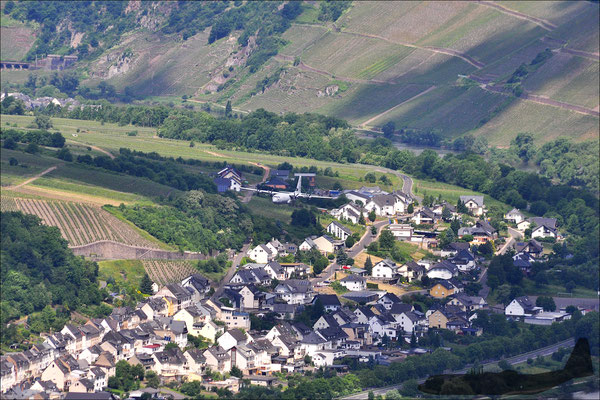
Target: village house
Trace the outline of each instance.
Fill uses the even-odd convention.
[[[399,274],[398,270],[399,268],[397,264],[391,260],[386,259],[381,261],[380,261],[373,266],[372,271],[372,275],[374,278],[389,279],[393,279]]]
[[[338,310],[341,308],[341,304],[337,295],[333,294],[317,294],[314,298],[312,302],[313,306],[317,301],[320,301],[324,308],[325,312],[333,312]]]
[[[347,237],[352,235],[352,231],[336,221],[332,221],[327,227],[326,230],[329,234],[333,235],[333,236],[345,241]]]
[[[516,255],[526,254],[534,259],[540,258],[543,254],[543,245],[535,239],[532,239],[527,242],[519,242],[515,243],[515,249]]]
[[[480,196],[474,195],[475,196],[467,195],[460,196],[460,201],[462,202],[472,215],[476,216],[480,216],[484,214],[485,210],[484,200],[484,196]]]
[[[229,372],[232,366],[231,362],[231,358],[228,351],[219,346],[211,346],[204,351],[203,355],[206,361],[206,367],[211,369],[211,370],[223,372]]]
[[[475,257],[470,250],[463,249],[457,252],[455,256],[448,260],[457,267],[460,272],[468,272],[472,270],[476,267]]]
[[[153,297],[165,299],[169,308],[169,315],[173,315],[180,310],[191,305],[195,295],[194,291],[187,288],[178,283],[171,283],[160,289]]]
[[[520,318],[534,315],[538,313],[542,310],[541,307],[536,307],[534,303],[526,296],[521,296],[514,299],[506,306],[505,311],[505,315],[509,317],[515,317]]]
[[[420,280],[422,278],[426,271],[424,267],[411,260],[398,268],[397,272],[409,282],[416,280]]]
[[[356,275],[350,274],[339,281],[340,284],[346,288],[351,291],[359,291],[366,290],[367,286],[366,278]]]
[[[433,285],[429,290],[429,295],[435,298],[444,298],[452,295],[462,291],[462,285],[460,285],[456,282],[452,282],[451,280],[441,280]]]
[[[261,264],[265,264],[273,260],[277,257],[277,252],[271,248],[263,244],[258,245],[248,252],[248,257],[255,261],[257,263]]]
[[[408,224],[390,224],[388,227],[391,232],[397,240],[406,241],[411,241],[414,234],[414,229],[412,225]]]
[[[236,346],[241,345],[248,344],[252,342],[252,338],[241,330],[239,329],[228,329],[224,334],[220,336],[217,340],[218,345],[222,347],[226,351]]]
[[[349,221],[354,224],[358,224],[362,216],[365,221],[368,215],[368,211],[354,203],[348,203],[337,209],[330,210],[330,214],[334,217],[340,220],[345,220]]]
[[[525,217],[518,209],[514,208],[504,215],[504,219],[509,222],[511,222],[515,224],[518,224],[525,220]]]
[[[274,292],[277,298],[289,304],[307,304],[312,300],[314,293],[312,283],[308,280],[290,279],[282,282],[275,288]]]
[[[448,280],[458,275],[459,271],[457,266],[448,260],[444,260],[438,263],[437,263],[430,268],[427,272],[427,276],[431,279],[439,279]]]
[[[437,223],[438,217],[432,210],[427,207],[423,207],[422,209],[414,213],[413,217],[411,219],[415,224],[420,225],[431,225]]]
[[[482,297],[476,296],[469,296],[461,292],[456,292],[446,304],[459,307],[463,311],[468,313],[485,308],[487,305],[486,301]]]

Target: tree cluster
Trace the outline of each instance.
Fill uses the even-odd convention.
[[[38,217],[17,212],[3,212],[1,216],[1,254],[2,262],[0,268],[2,286],[1,297],[1,321],[3,325],[10,320],[42,310],[44,328],[50,326],[55,326],[55,315],[46,306],[60,306],[66,310],[73,311],[84,305],[100,304],[102,297],[97,284],[98,267],[96,263],[74,256],[57,228],[43,225]]]

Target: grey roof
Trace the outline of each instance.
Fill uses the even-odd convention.
[[[238,329],[232,329],[227,331],[237,342],[242,342],[247,340],[246,334],[240,330]]]
[[[172,283],[166,285],[167,289],[172,293],[175,298],[180,299],[186,298],[191,296],[191,295],[190,291],[179,283]]]
[[[337,295],[333,294],[317,294],[313,300],[313,304],[318,298],[320,300],[323,306],[341,306],[341,304]]]
[[[461,194],[460,199],[463,203],[467,203],[469,200],[473,200],[478,206],[482,207],[484,204],[484,196],[470,195],[462,195]]]
[[[466,242],[452,242],[447,246],[449,249],[458,251],[460,250],[467,249],[467,251],[470,247],[470,244]]]
[[[529,219],[531,223],[535,223],[538,226],[544,226],[550,229],[556,229],[556,225],[557,219],[553,218],[537,217],[533,217]]]
[[[315,332],[312,332],[307,335],[305,335],[301,341],[301,343],[308,344],[321,344],[327,342],[322,336]]]
[[[387,292],[385,295],[380,298],[380,300],[386,298],[392,302],[393,303],[401,303],[401,299],[396,295],[393,293]]]
[[[396,204],[397,198],[397,197],[391,194],[381,194],[374,196],[371,200],[380,207],[390,206],[394,206]]]
[[[329,341],[332,340],[338,340],[347,338],[349,336],[338,326],[340,325],[334,325],[336,326],[331,326],[327,328],[318,330],[317,331],[322,337]]]
[[[358,310],[364,314],[367,319],[369,319],[375,315],[371,310],[370,308],[366,307],[358,307]]]
[[[389,312],[393,315],[398,315],[406,312],[410,312],[412,310],[412,306],[411,304],[401,303],[394,303],[391,308]]]
[[[342,282],[366,282],[366,280],[364,277],[357,275],[356,275],[353,274],[349,275],[340,280]]]
[[[452,273],[454,275],[458,273],[458,269],[457,268],[454,264],[447,260],[444,260],[434,265],[428,272],[429,272],[436,269],[445,269]]]
[[[334,225],[349,235],[353,234],[352,233],[352,231],[343,225],[336,221],[332,221],[330,224],[330,225]]]

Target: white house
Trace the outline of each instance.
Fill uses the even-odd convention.
[[[351,230],[336,221],[332,221],[327,227],[326,229],[328,233],[342,240],[346,240],[348,236],[351,236],[352,234]]]
[[[345,287],[351,291],[357,291],[366,290],[367,285],[366,283],[366,279],[362,277],[357,275],[352,274],[345,277],[339,281],[341,285]]]
[[[457,266],[448,261],[449,260],[444,260],[436,264],[427,271],[427,276],[431,279],[439,279],[448,280],[455,276],[457,276],[459,271]]]
[[[512,300],[509,304],[505,309],[505,315],[513,317],[522,317],[534,315],[538,313],[541,309],[540,307],[536,307],[532,301],[526,296],[516,297],[513,301]]]
[[[541,225],[533,228],[531,233],[531,237],[534,238],[542,238],[551,237],[556,238],[558,234],[557,230],[554,228],[545,225]]]
[[[373,211],[379,216],[392,216],[401,213],[405,213],[410,201],[405,194],[399,192],[391,194],[381,194],[374,196],[367,201],[365,205],[365,209],[370,212]]]
[[[513,223],[518,224],[525,219],[525,217],[518,209],[514,208],[513,209],[504,215],[504,219],[508,221]]]
[[[367,218],[368,213],[363,207],[359,206],[354,203],[349,203],[337,209],[330,210],[331,215],[340,220],[347,220],[355,224],[359,224],[361,213],[363,218]]]
[[[218,345],[222,347],[226,351],[236,346],[252,342],[252,338],[250,337],[240,329],[230,329],[220,336],[217,340]]]
[[[415,328],[419,323],[420,318],[414,312],[408,311],[400,314],[396,319],[399,325],[405,333],[411,334],[415,329]]]
[[[398,265],[394,262],[388,259],[377,262],[372,269],[372,275],[374,278],[391,279],[395,278],[398,273]]]
[[[397,240],[410,241],[414,233],[414,229],[411,225],[407,224],[389,224],[389,229]]]
[[[464,195],[460,197],[460,201],[463,202],[467,209],[475,216],[482,216],[485,211],[484,200],[484,196],[478,196]]]
[[[256,263],[260,263],[265,264],[274,259],[278,254],[266,245],[260,244],[248,252],[248,257],[255,261]]]

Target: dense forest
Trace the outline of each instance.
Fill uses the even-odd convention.
[[[42,310],[48,305],[59,306],[68,311],[73,311],[84,305],[99,304],[102,299],[97,280],[98,270],[97,264],[75,256],[67,246],[67,241],[62,238],[58,228],[42,225],[38,217],[17,212],[2,212],[1,217],[1,263],[0,270],[2,286],[1,297],[1,322],[3,326],[7,321]]]

